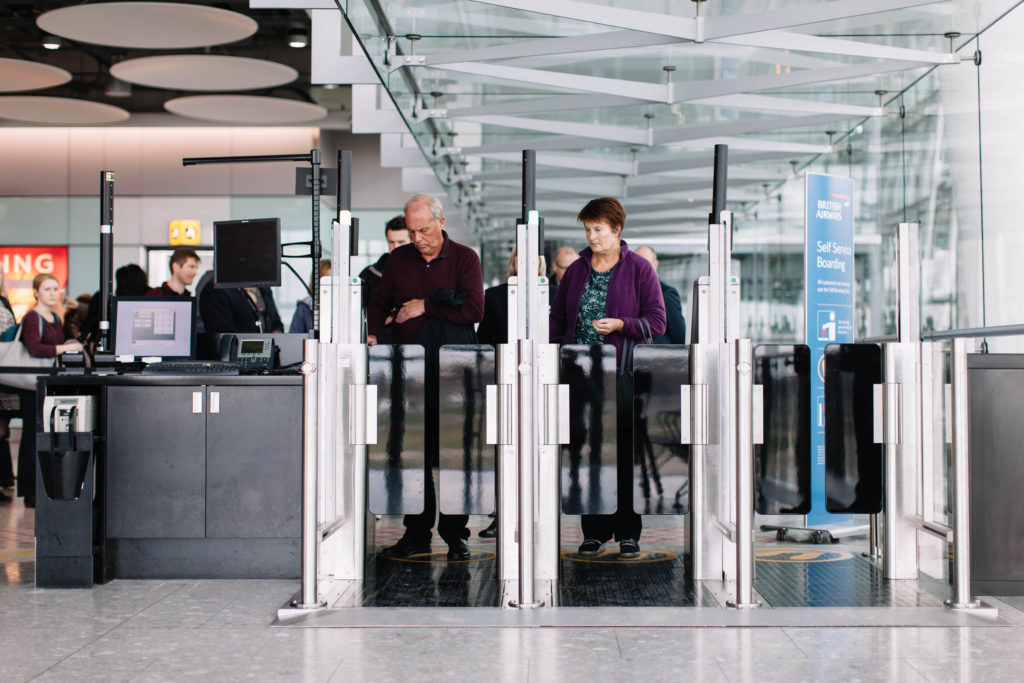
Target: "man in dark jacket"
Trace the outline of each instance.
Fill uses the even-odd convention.
[[[283,327],[270,287],[227,288],[217,288],[211,282],[203,288],[199,296],[200,315],[207,333],[258,333],[283,332]]]
[[[388,252],[382,255],[375,263],[368,266],[361,271],[359,277],[363,280],[362,297],[362,305],[366,309],[382,276],[386,260],[390,254],[399,246],[410,243],[410,236],[406,227],[404,215],[398,215],[389,220],[385,227],[385,234],[388,248]]]
[[[654,338],[653,344],[686,344],[686,324],[682,312],[681,298],[677,289],[658,279],[662,292],[665,305],[667,324],[665,333]],[[650,246],[641,246],[636,249],[635,253],[648,261],[657,273],[659,263],[656,254]]]
[[[385,263],[381,279],[367,308],[368,344],[375,345],[389,325],[394,344],[421,344],[425,349],[427,395],[425,415],[425,496],[423,513],[404,516],[406,531],[398,543],[382,550],[385,557],[401,558],[430,551],[431,532],[437,511],[432,468],[438,465],[438,355],[442,343],[475,343],[474,324],[482,320],[484,303],[482,276],[479,259],[473,250],[452,240],[443,230],[445,219],[440,201],[428,194],[413,196],[406,205],[404,217],[412,243],[395,249]],[[469,559],[467,516],[439,514],[438,531],[449,547],[448,560]]]

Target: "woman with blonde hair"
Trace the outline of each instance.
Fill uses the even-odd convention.
[[[33,281],[33,293],[36,299],[36,305],[26,313],[21,322],[22,328],[21,340],[31,356],[38,358],[56,358],[66,352],[83,352],[83,345],[75,340],[65,340],[61,318],[53,311],[60,303],[60,285],[56,277],[47,273],[36,275]],[[26,507],[35,507],[35,493],[36,399],[34,391],[19,391],[23,428],[18,458],[18,495],[24,498]]]

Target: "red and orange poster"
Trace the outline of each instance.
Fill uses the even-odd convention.
[[[66,289],[68,280],[68,248],[64,246],[9,246],[0,248],[0,264],[2,264],[7,295],[18,320],[35,304],[32,287],[33,278],[42,273],[49,273],[56,277],[62,289]]]

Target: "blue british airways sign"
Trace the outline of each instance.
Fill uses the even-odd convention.
[[[854,339],[854,264],[853,181],[848,178],[807,172],[805,182],[805,338],[810,349],[812,363],[811,396],[812,424],[811,511],[806,518],[809,525],[817,525],[849,518],[828,514],[825,508],[825,482],[824,347],[831,343],[852,343]]]

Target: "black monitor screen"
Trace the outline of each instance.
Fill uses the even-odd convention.
[[[280,218],[232,220],[214,222],[214,282],[216,287],[277,286],[281,285],[281,253]]]
[[[114,354],[119,357],[143,358],[158,357],[165,359],[192,359],[195,354],[195,299],[183,297],[117,297],[113,298]]]

